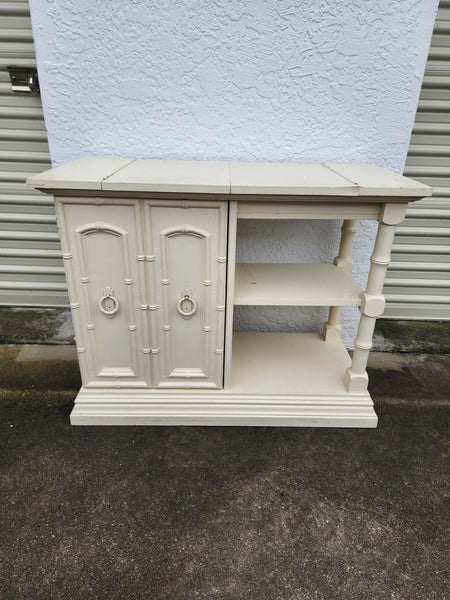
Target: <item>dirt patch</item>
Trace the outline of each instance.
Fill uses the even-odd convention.
[[[0,309],[0,344],[74,344],[74,337],[70,310],[65,308],[52,308],[48,309],[32,308],[21,308],[5,307]]]

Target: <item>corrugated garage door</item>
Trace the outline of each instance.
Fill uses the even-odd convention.
[[[51,165],[40,98],[25,94],[19,94],[11,91],[7,66],[35,66],[35,57],[29,12],[28,0],[11,2],[0,1],[0,301],[0,305],[45,306],[66,306],[68,301],[52,198],[26,187],[24,181],[29,174],[43,171]]]
[[[402,319],[450,320],[450,1],[441,1],[437,17],[404,174],[424,182],[434,188],[433,196],[409,206],[406,221],[399,227],[395,238],[391,263],[384,291],[387,301],[384,317]]]

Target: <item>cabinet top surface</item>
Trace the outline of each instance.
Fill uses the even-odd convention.
[[[240,199],[256,196],[309,197],[314,196],[327,197],[336,196],[345,197],[350,201],[363,197],[381,197],[415,199],[431,195],[433,189],[424,184],[371,164],[324,164],[198,161],[157,160],[109,158],[82,158],[30,177],[27,181],[28,185],[48,192],[82,190],[104,195],[114,192],[173,194],[201,194]]]

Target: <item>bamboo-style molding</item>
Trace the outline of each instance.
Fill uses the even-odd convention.
[[[372,346],[372,341],[376,320],[384,312],[385,300],[382,292],[387,269],[390,263],[390,255],[396,227],[404,218],[406,211],[407,204],[398,204],[386,203],[382,209],[369,272],[366,291],[362,294],[361,315],[357,335],[355,341],[352,363],[345,373],[344,382],[347,390],[352,393],[359,393],[367,391],[368,377],[366,370],[369,353]]]
[[[341,236],[338,256],[334,259],[334,263],[337,267],[342,268],[351,272],[353,267],[352,252],[354,239],[357,229],[357,220],[353,219],[344,220],[341,229]],[[324,325],[323,336],[325,341],[341,338],[341,326],[340,324],[342,311],[342,307],[338,306],[330,306],[328,320]]]

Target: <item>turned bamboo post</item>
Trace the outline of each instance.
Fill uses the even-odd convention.
[[[376,320],[384,312],[385,300],[382,293],[386,272],[390,262],[390,256],[396,225],[403,221],[405,215],[407,204],[389,204],[384,204],[381,211],[378,229],[371,261],[366,290],[362,295],[362,300],[360,308],[361,316],[357,336],[355,340],[352,363],[345,373],[344,382],[349,392],[361,393],[367,390],[368,377],[366,371],[367,362],[372,343],[372,338]]]
[[[354,239],[357,228],[357,220],[344,220],[341,230],[341,237],[338,255],[334,260],[335,265],[351,272],[353,267],[352,252]],[[323,337],[326,342],[332,339],[340,339],[341,335],[341,327],[340,323],[342,310],[341,306],[331,306],[329,312],[328,321],[324,324]]]

